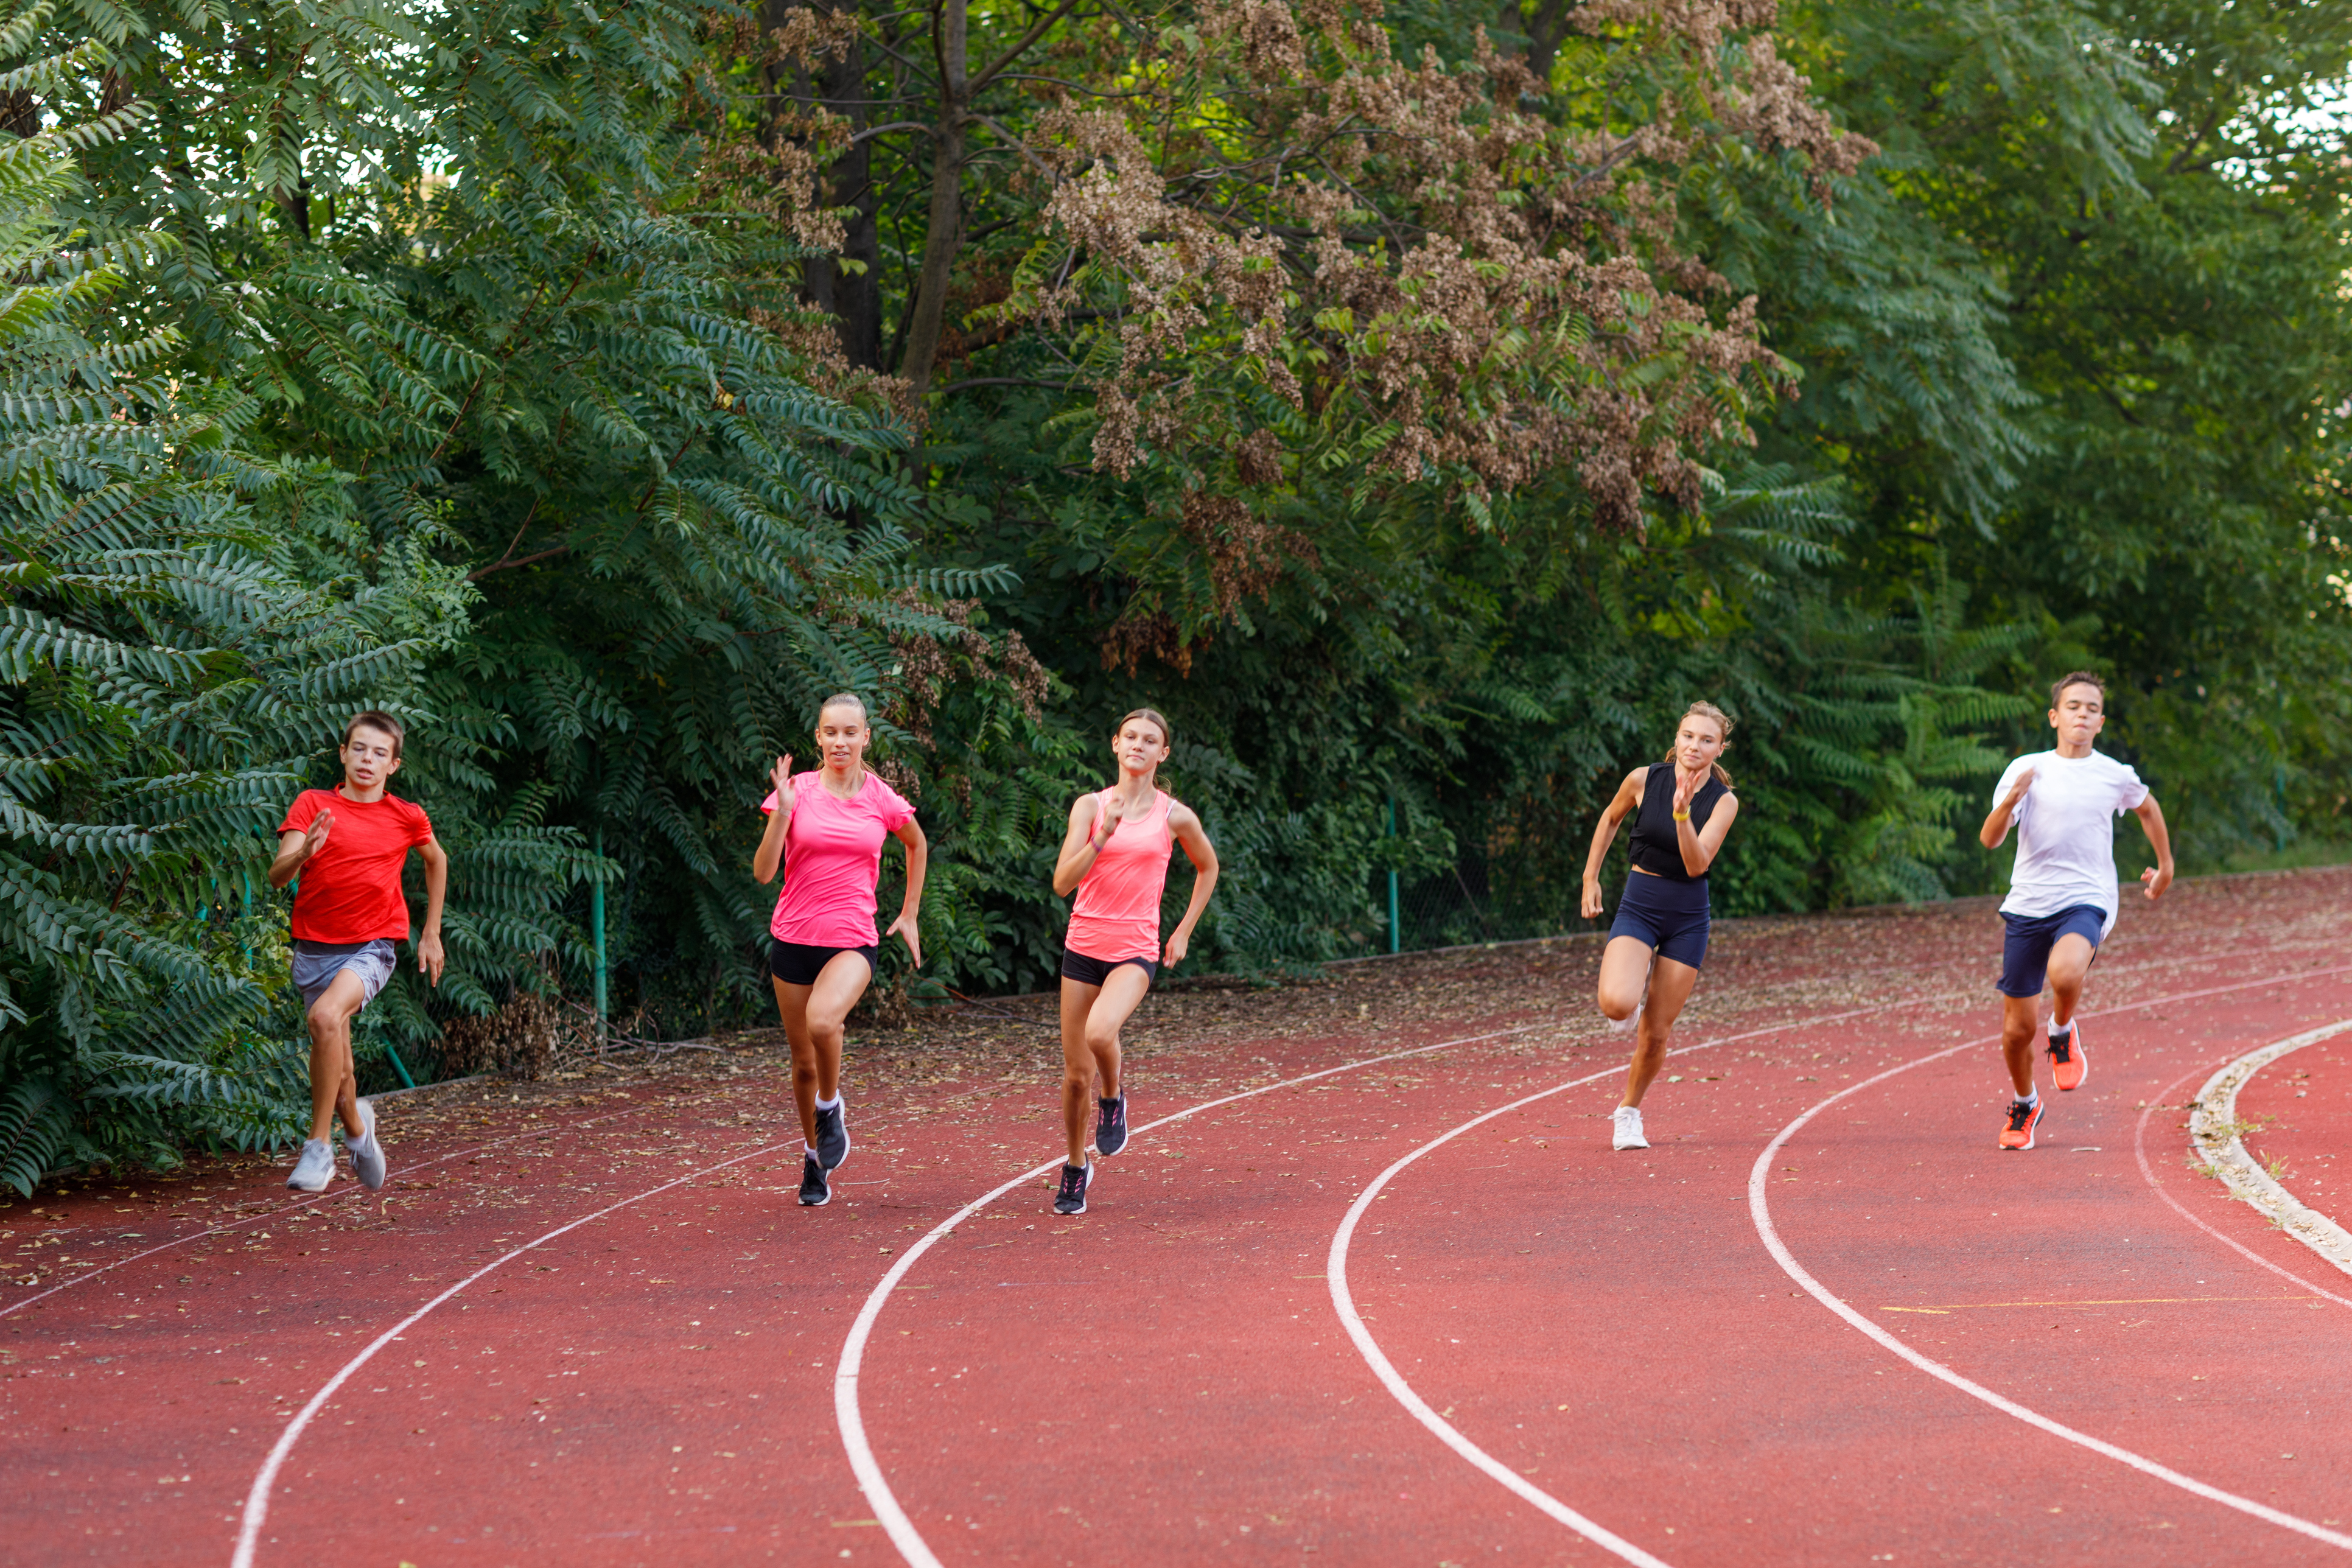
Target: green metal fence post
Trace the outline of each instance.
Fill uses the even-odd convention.
[[[1399,877],[1392,864],[1388,872],[1388,918],[1391,954],[1401,952]],[[1395,805],[1392,795],[1387,801],[1386,837],[1392,839],[1396,837]]]
[[[605,1043],[607,1032],[608,994],[605,896],[601,869],[599,879],[592,884],[592,929],[594,950],[593,997],[599,1047]],[[601,861],[604,853],[603,836],[601,826],[594,833],[594,851]]]

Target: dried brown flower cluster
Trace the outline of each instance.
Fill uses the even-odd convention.
[[[843,49],[867,48],[867,87],[771,95],[761,159],[776,220],[802,235],[825,186],[820,166],[874,103],[864,136],[897,134],[932,184],[920,259],[894,342],[900,395],[919,403],[948,365],[968,384],[1043,384],[1091,398],[1093,465],[1146,498],[1128,553],[1133,590],[1103,642],[1107,660],[1131,668],[1148,655],[1185,669],[1200,642],[1295,570],[1314,568],[1315,507],[1422,486],[1485,521],[1494,501],[1572,473],[1594,526],[1637,533],[1656,497],[1696,510],[1709,449],[1748,439],[1747,409],[1790,381],[1759,333],[1754,307],[1680,242],[1675,191],[1694,163],[1738,152],[1800,158],[1821,199],[1875,148],[1839,133],[1774,47],[1772,0],[1585,0],[1542,54],[1543,80],[1484,39],[1466,62],[1398,58],[1375,0],[1201,0],[1158,15],[1147,41],[1125,9],[1093,0],[1013,18],[946,0],[927,14],[875,9],[848,43],[849,0],[823,0],[743,40],[742,54],[815,78]],[[966,239],[968,216],[984,199],[990,244]],[[740,178],[744,155],[713,153],[713,170]]]
[[[995,641],[970,624],[979,602],[963,598],[929,603],[905,589],[891,595],[901,605],[950,621],[959,630],[943,637],[895,632],[890,638],[898,665],[887,684],[883,714],[927,749],[934,743],[931,725],[940,703],[953,682],[977,676],[1007,691],[1033,723],[1041,718],[1050,678],[1016,630],[1008,629]]]
[[[1355,439],[1372,470],[1403,481],[1448,480],[1481,500],[1573,464],[1601,526],[1638,531],[1646,490],[1698,505],[1699,457],[1710,444],[1744,437],[1744,404],[1780,367],[1757,333],[1752,302],[1723,300],[1721,279],[1675,246],[1672,177],[1710,141],[1732,136],[1807,155],[1816,182],[1850,171],[1874,148],[1835,132],[1762,33],[1747,36],[1736,67],[1721,67],[1727,35],[1769,24],[1771,6],[1741,0],[1604,0],[1578,13],[1595,69],[1669,80],[1659,117],[1631,128],[1562,129],[1520,105],[1542,85],[1487,47],[1464,68],[1393,58],[1383,29],[1328,2],[1307,9],[1307,33],[1285,0],[1214,0],[1201,10],[1197,47],[1153,61],[1160,92],[1109,108],[1057,107],[1040,116],[1032,143],[1058,177],[1042,215],[1070,246],[1056,285],[1031,297],[1035,320],[1049,330],[1088,311],[1117,342],[1115,366],[1099,377],[1097,465],[1125,478],[1157,456],[1198,483],[1228,459],[1241,485],[1263,489],[1278,464],[1242,412],[1264,392]],[[1207,129],[1189,139],[1166,133],[1188,116]]]

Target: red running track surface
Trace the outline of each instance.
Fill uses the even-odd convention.
[[[252,1561],[675,1563],[896,1561],[888,1503],[941,1563],[1605,1563],[1618,1560],[1463,1461],[1379,1382],[1333,1310],[1330,1243],[1359,1193],[1409,1153],[1500,1105],[1599,1074],[1459,1134],[1395,1171],[1349,1237],[1348,1279],[1365,1330],[1437,1420],[1638,1551],[1667,1563],[2336,1561],[2343,1551],[2062,1440],[1916,1369],[1806,1295],[1761,1243],[1748,1189],[1758,1157],[1792,1121],[1886,1068],[1930,1058],[1818,1110],[1764,1173],[1771,1225],[1822,1288],[1919,1353],[2047,1418],[2326,1531],[2352,1520],[2352,1320],[2184,1219],[2171,1200],[2282,1271],[2345,1295],[2346,1279],[2185,1166],[2179,1103],[2222,1061],[2352,1011],[2352,878],[2328,874],[2183,886],[2179,907],[2126,910],[2086,1003],[2091,1081],[2054,1104],[2033,1153],[1995,1151],[2001,1089],[1987,980],[1999,927],[1980,902],[1856,927],[1787,921],[1726,931],[1679,1056],[1649,1100],[1650,1152],[1606,1148],[1622,1041],[1585,1026],[1586,996],[1530,996],[1521,1016],[1433,1016],[1381,1038],[1271,1037],[1241,1055],[1173,1054],[1131,1081],[1137,1122],[1244,1089],[1265,1089],[1139,1136],[1099,1178],[1093,1214],[1057,1220],[1042,1175],[975,1213],[926,1250],[874,1310],[855,1398],[887,1502],[861,1491],[837,1425],[835,1370],[851,1326],[895,1261],[945,1217],[1052,1152],[1053,1083],[902,1084],[853,1101],[858,1143],[833,1208],[799,1211],[771,1072],[594,1107],[593,1123],[409,1145],[389,1209],[344,1194],[289,1210],[260,1173],[171,1189],[180,1215],[250,1204],[243,1229],[212,1233],[113,1189],[7,1214],[18,1257],[88,1260],[0,1299],[0,1447],[14,1486],[7,1561],[228,1562],[270,1449],[284,1447]],[[2255,1076],[2241,1113],[2289,1099],[2255,1152],[2285,1154],[2296,1195],[2329,1213],[2352,1100],[2352,1045],[2311,1046]],[[1813,971],[1859,928],[1884,938],[1890,991],[1862,1014]],[[1363,1058],[1515,1026],[1524,1030],[1271,1087]]]

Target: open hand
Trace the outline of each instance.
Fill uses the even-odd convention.
[[[2004,806],[2012,808],[2024,798],[2036,776],[2036,770],[2029,768],[2019,776],[2003,802]]]
[[[333,816],[331,808],[322,808],[314,816],[305,831],[301,846],[302,857],[306,861],[319,851],[327,841],[332,826]]]
[[[436,988],[446,966],[446,953],[442,940],[438,932],[429,931],[420,936],[415,948],[419,972],[428,977],[430,984]]]
[[[791,776],[792,757],[789,753],[777,758],[771,774],[772,783],[781,803],[785,797],[784,794]]]
[[[2145,895],[2151,901],[2160,898],[2173,881],[2173,872],[2168,866],[2145,868],[2140,877]]]
[[[1677,814],[1687,813],[1693,798],[1712,770],[1702,769],[1695,773],[1686,771],[1676,765],[1676,786],[1673,801],[1673,808]]]
[[[901,914],[885,931],[885,936],[896,934],[906,942],[915,966],[919,968],[922,963],[919,921],[914,914]]]

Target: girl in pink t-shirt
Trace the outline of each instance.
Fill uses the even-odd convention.
[[[792,1053],[793,1094],[806,1144],[799,1202],[812,1207],[830,1202],[830,1173],[850,1151],[839,1082],[845,1019],[872,980],[880,941],[875,921],[881,847],[886,836],[899,838],[907,853],[906,886],[900,912],[887,930],[904,940],[916,964],[920,966],[919,907],[927,864],[927,840],[908,802],[863,763],[871,735],[863,701],[843,693],[824,701],[814,731],[823,766],[794,776],[789,754],[778,759],[771,774],[775,788],[761,804],[769,820],[753,861],[754,876],[764,884],[782,870],[785,878],[771,923],[771,977]]]
[[[1170,753],[1170,725],[1159,712],[1144,708],[1124,717],[1111,745],[1121,773],[1116,785],[1075,801],[1052,882],[1057,896],[1076,892],[1062,963],[1061,1021],[1065,1057],[1063,1103],[1067,1157],[1053,1209],[1059,1214],[1084,1214],[1093,1171],[1086,1141],[1087,1100],[1094,1093],[1099,1105],[1094,1148],[1103,1156],[1118,1152],[1127,1140],[1127,1103],[1120,1079],[1120,1029],[1148,992],[1160,963],[1181,962],[1218,879],[1218,859],[1195,813],[1156,787],[1156,770]],[[1181,843],[1197,872],[1188,909],[1162,946],[1160,934],[1160,901],[1172,849]]]

